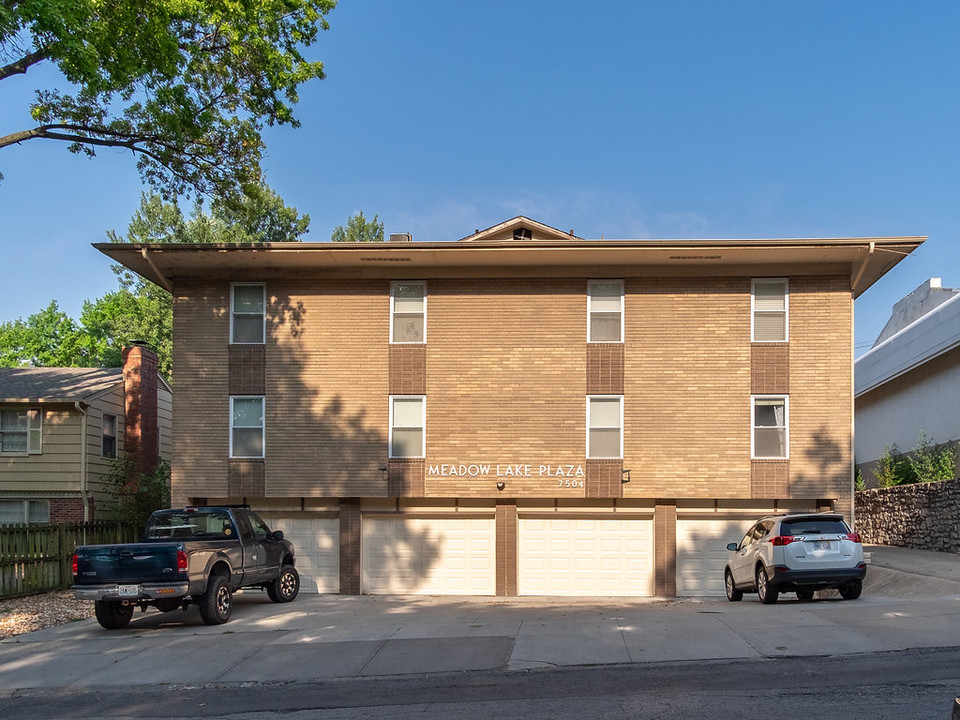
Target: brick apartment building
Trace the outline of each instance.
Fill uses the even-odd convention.
[[[924,241],[917,237],[777,240],[585,240],[521,216],[454,242],[414,242],[406,235],[381,244],[313,243],[251,246],[97,245],[102,252],[174,293],[174,503],[248,502],[294,539],[305,590],[322,592],[523,595],[661,596],[721,594],[724,544],[738,539],[751,519],[772,511],[834,509],[852,515],[852,300]]]

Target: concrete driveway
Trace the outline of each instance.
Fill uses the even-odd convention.
[[[232,621],[222,626],[204,626],[196,608],[164,614],[151,610],[137,615],[125,631],[105,631],[92,619],[11,638],[0,643],[0,692],[30,688],[111,687],[164,684],[187,685],[259,682],[309,682],[327,679],[495,669],[518,670],[566,666],[695,660],[856,654],[919,648],[960,647],[960,556],[871,547],[872,561],[862,598],[852,602],[830,597],[802,603],[789,594],[768,607],[749,594],[738,604],[719,598],[688,599],[427,597],[303,595],[290,605],[274,605],[260,592],[237,594]]]

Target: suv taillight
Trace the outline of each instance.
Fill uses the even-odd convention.
[[[186,552],[182,550],[178,550],[177,555],[177,570],[182,573],[186,573],[188,569],[188,558]]]
[[[846,535],[846,539],[852,542],[857,543],[862,543],[862,539],[858,532],[851,532]]]
[[[78,571],[78,556],[75,552],[72,557],[72,574],[77,577]]]
[[[770,539],[771,544],[775,546],[784,546],[800,540],[801,538],[794,536],[777,536]]]

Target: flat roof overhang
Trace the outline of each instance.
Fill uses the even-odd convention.
[[[578,240],[485,242],[283,243],[230,245],[218,244],[93,244],[96,249],[150,281],[171,290],[179,279],[218,277],[238,279],[259,279],[307,277],[358,278],[506,277],[625,276],[755,276],[848,275],[853,296],[857,297],[925,241],[924,236],[872,238],[707,240]]]

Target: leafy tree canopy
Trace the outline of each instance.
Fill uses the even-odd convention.
[[[293,113],[300,83],[325,77],[322,62],[308,61],[302,53],[328,25],[325,17],[335,6],[337,0],[5,0],[0,6],[0,81],[22,74],[41,62],[56,65],[70,90],[39,88],[29,110],[30,126],[0,136],[0,148],[34,139],[65,141],[72,152],[93,155],[100,146],[127,148],[135,154],[140,175],[168,198],[189,191],[227,196],[259,182],[263,124],[299,124]]]
[[[349,218],[346,227],[338,226],[331,235],[332,242],[384,242],[384,223],[378,220],[378,214],[370,221],[366,220],[362,211]]]
[[[160,373],[169,378],[172,372],[172,299],[168,292],[119,266],[114,266],[120,281],[119,289],[84,304],[79,323],[72,320],[53,302],[45,309],[27,319],[0,324],[0,366],[85,366],[115,367],[120,365],[122,348],[132,339],[144,340],[158,352]],[[295,242],[308,231],[310,218],[285,205],[280,197],[264,184],[260,184],[238,203],[213,201],[208,214],[200,203],[195,203],[189,217],[184,216],[179,206],[154,194],[141,196],[141,205],[132,218],[124,236],[110,230],[107,235],[112,242],[148,243]]]

